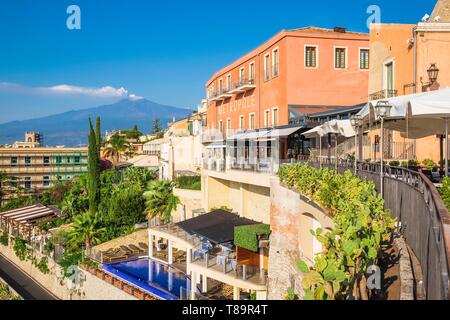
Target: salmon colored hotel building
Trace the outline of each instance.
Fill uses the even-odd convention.
[[[216,73],[206,83],[208,103],[207,114],[207,124],[210,129],[219,129],[225,133],[227,129],[256,129],[289,125],[310,114],[352,106],[366,102],[370,66],[369,35],[365,33],[349,32],[343,28],[327,29],[312,27],[308,27],[287,31],[283,30],[257,48]]]

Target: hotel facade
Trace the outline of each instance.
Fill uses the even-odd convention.
[[[216,207],[227,207],[247,218],[269,224],[270,196],[270,175],[276,172],[279,164],[307,154],[311,143],[301,138],[301,133],[314,125],[307,122],[311,114],[352,107],[367,101],[367,91],[370,63],[369,34],[350,32],[343,28],[327,29],[308,27],[288,31],[283,30],[254,50],[214,74],[205,84],[208,98],[206,128],[203,134],[205,149],[202,177],[203,206],[206,210]]]

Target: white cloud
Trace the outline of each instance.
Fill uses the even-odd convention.
[[[128,98],[132,100],[138,100],[144,98],[134,94],[130,94],[128,90],[123,87],[115,88],[111,86],[97,87],[84,87],[65,84],[57,85],[49,87],[31,87],[13,83],[0,82],[0,90],[11,90],[34,94],[48,94],[71,95],[80,95],[101,98]]]

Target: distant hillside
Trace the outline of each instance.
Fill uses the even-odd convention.
[[[161,119],[164,129],[173,118],[179,119],[188,116],[191,110],[162,105],[145,99],[137,100],[133,100],[125,99],[114,104],[76,111],[71,111],[46,117],[23,121],[16,121],[3,124],[0,124],[0,144],[11,144],[17,141],[23,141],[25,131],[38,131],[44,135],[44,144],[49,146],[64,145],[69,147],[87,143],[88,123],[88,116],[94,118],[100,115],[102,122],[102,132],[123,129],[131,129],[134,125],[138,125],[139,129],[144,133],[150,133],[152,122],[155,118]]]

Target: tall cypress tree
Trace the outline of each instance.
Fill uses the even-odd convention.
[[[89,134],[89,147],[88,151],[89,155],[89,178],[88,183],[89,205],[89,209],[92,214],[97,213],[100,200],[100,168],[99,147],[96,133],[93,127],[91,119],[89,118],[90,133]]]
[[[100,160],[101,145],[102,141],[101,140],[101,122],[100,117],[97,117],[96,120],[96,135],[97,145],[99,157]]]

